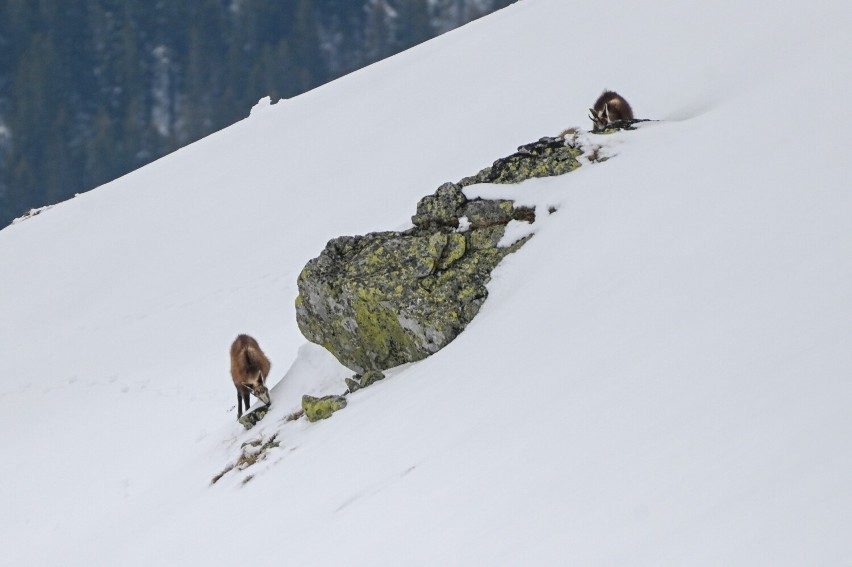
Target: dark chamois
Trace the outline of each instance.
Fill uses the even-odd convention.
[[[590,110],[589,118],[593,121],[593,132],[605,130],[608,125],[614,122],[623,121],[633,121],[634,117],[632,109],[628,102],[622,96],[615,92],[606,90],[600,96]]]

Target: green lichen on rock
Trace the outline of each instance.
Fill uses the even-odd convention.
[[[302,407],[309,422],[315,422],[329,417],[335,412],[346,407],[347,402],[345,397],[336,395],[325,396],[321,398],[317,398],[312,396],[304,395],[302,398]]]
[[[467,239],[463,234],[455,233],[451,233],[445,236],[447,237],[436,265],[437,270],[446,270],[456,262],[462,258],[467,250]]]
[[[266,415],[269,410],[269,406],[262,406],[242,416],[238,420],[247,430],[253,427]]]
[[[498,183],[503,184],[518,183],[527,179],[560,175],[572,171],[581,165],[577,158],[582,154],[582,150],[561,137],[543,138],[536,142],[520,146],[515,154],[498,160],[475,175],[463,179],[458,183],[462,187],[479,183]]]
[[[333,239],[318,257],[308,262],[298,278],[299,296],[296,302],[297,322],[304,336],[332,352],[341,363],[359,373],[390,368],[404,363],[418,361],[436,352],[455,338],[475,316],[487,296],[486,284],[493,269],[510,250],[497,246],[505,230],[505,225],[519,215],[511,201],[468,200],[456,184],[444,184],[432,195],[421,200],[413,218],[414,228],[403,232],[386,232]],[[454,230],[463,216],[471,221],[464,233]]]
[[[369,370],[363,374],[360,379],[360,387],[365,388],[380,380],[385,379],[385,375],[381,372],[373,370]]]
[[[422,359],[438,351],[458,336],[476,315],[488,295],[486,287],[492,271],[506,255],[519,249],[530,237],[524,238],[508,247],[498,246],[510,221],[535,222],[535,209],[515,206],[512,200],[467,199],[462,187],[478,183],[516,183],[530,178],[560,175],[578,168],[581,151],[576,140],[547,138],[519,147],[518,152],[459,182],[442,184],[434,193],[421,199],[412,218],[413,228],[403,232],[385,232],[334,238],[317,257],[309,261],[298,277],[299,296],[296,301],[297,324],[307,339],[326,348],[344,365],[360,374],[373,370],[378,371]],[[350,393],[364,386],[357,377],[346,380]]]
[[[456,214],[458,210],[467,200],[460,187],[452,183],[445,183],[437,189],[433,195],[429,195],[421,199],[417,206],[417,213],[412,217],[413,225],[421,227],[440,227],[457,228],[459,216]]]
[[[506,225],[513,217],[514,209],[512,201],[504,200],[496,200],[478,199],[466,203],[461,212],[463,216],[467,218],[473,228],[484,228],[496,225]]]
[[[385,375],[381,372],[373,370],[368,370],[363,375],[357,374],[351,378],[346,378],[345,381],[348,389],[348,393],[351,393],[367,387],[380,380],[384,379]]]

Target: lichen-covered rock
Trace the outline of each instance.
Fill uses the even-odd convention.
[[[237,420],[248,430],[255,426],[266,414],[269,410],[269,406],[262,406],[242,416]]]
[[[550,138],[543,138],[536,142],[520,146],[516,154],[496,160],[493,165],[484,169],[477,174],[463,179],[458,183],[462,187],[479,183],[517,183],[526,179],[559,175],[572,171],[581,165],[577,158],[582,154],[582,150],[574,146],[571,141],[567,141],[560,136]]]
[[[488,200],[481,199],[471,201],[465,204],[461,213],[468,221],[473,228],[483,228],[496,225],[505,225],[513,218],[514,210],[512,201],[502,200]]]
[[[434,226],[441,227],[458,228],[458,209],[466,203],[467,199],[458,185],[451,183],[446,183],[437,189],[433,195],[429,195],[421,199],[417,206],[417,212],[412,218],[413,225],[420,227],[427,227]]]
[[[333,241],[318,258],[310,261],[298,278],[299,294],[296,304],[297,322],[306,338],[327,348],[344,365],[359,373],[369,370],[382,370],[424,358],[448,344],[477,313],[487,294],[485,286],[492,270],[508,251],[495,246],[473,249],[467,242],[469,236],[440,234],[434,237],[395,233],[379,233],[356,238],[346,243],[346,254],[341,254],[339,245]]]
[[[381,372],[374,370],[368,370],[363,375],[357,374],[351,378],[346,378],[345,381],[348,389],[348,393],[351,393],[371,385],[376,382],[385,378],[385,375]]]
[[[374,370],[368,370],[361,376],[360,383],[360,387],[365,388],[380,380],[385,379],[385,375],[381,372]]]
[[[535,210],[516,206],[509,200],[467,199],[461,188],[476,183],[516,183],[530,178],[561,175],[579,167],[580,143],[563,137],[547,138],[520,147],[516,154],[496,161],[492,166],[456,184],[446,183],[420,201],[412,221],[414,228],[403,232],[386,232],[336,238],[330,241],[320,255],[307,263],[298,279],[299,294],[296,301],[297,322],[302,333],[309,340],[325,347],[344,365],[360,374],[373,370],[379,371],[406,363],[418,361],[438,351],[454,339],[476,315],[487,296],[487,286],[491,272],[503,258],[523,245],[524,239],[507,248],[499,247],[507,224],[513,220],[534,223]],[[365,386],[357,377],[345,380],[350,392]]]
[[[299,295],[296,302],[297,323],[307,339],[323,346],[335,355],[341,363],[358,373],[384,369],[420,360],[442,348],[456,337],[475,316],[487,296],[486,284],[493,269],[505,255],[516,249],[497,247],[509,221],[522,216],[529,218],[530,209],[514,209],[511,201],[467,200],[457,185],[445,183],[435,194],[420,201],[414,228],[404,232],[387,232],[333,239],[319,257],[309,261],[298,278]],[[461,216],[470,220],[465,232],[453,231],[449,227],[458,227]]]
[[[332,395],[318,398],[312,396],[304,395],[302,398],[302,407],[309,421],[314,422],[330,417],[335,412],[346,407],[347,401],[345,397],[336,395]]]
[[[345,383],[347,387],[347,393],[352,393],[358,391],[361,387],[360,383],[357,379],[353,378],[346,378]]]

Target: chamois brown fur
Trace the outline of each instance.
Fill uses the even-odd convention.
[[[242,416],[244,404],[246,412],[250,404],[250,393],[269,406],[271,402],[264,382],[270,371],[271,363],[260,348],[258,342],[253,338],[247,335],[241,334],[235,340],[231,346],[230,353],[232,379],[237,390],[238,408],[238,419]]]
[[[628,102],[620,95],[613,91],[605,90],[600,96],[590,110],[590,118],[593,122],[593,131],[600,131],[605,129],[609,124],[619,121],[633,121],[634,117],[632,109]]]

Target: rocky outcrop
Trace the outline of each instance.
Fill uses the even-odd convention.
[[[560,175],[572,171],[581,165],[577,158],[582,154],[582,150],[575,146],[567,144],[563,137],[542,138],[536,142],[520,146],[515,154],[495,161],[493,165],[482,170],[476,175],[462,179],[459,183],[462,187],[478,183],[498,183],[502,184],[517,183],[527,179]]]
[[[457,183],[446,183],[420,201],[412,218],[413,228],[402,232],[385,232],[333,238],[318,257],[309,261],[299,276],[296,315],[299,328],[307,339],[325,347],[344,365],[360,374],[377,371],[420,360],[438,351],[458,336],[478,312],[487,296],[486,286],[492,271],[505,256],[523,245],[527,239],[501,246],[506,225],[512,221],[535,222],[535,210],[516,206],[509,200],[468,199],[462,191],[462,187],[476,183],[516,183],[525,179],[563,174],[579,167],[580,148],[558,136],[519,147],[518,152]],[[364,386],[356,380],[351,380],[350,391]]]
[[[516,218],[530,219],[530,209],[515,209],[510,201],[468,201],[458,185],[448,183],[420,201],[413,219],[415,228],[402,232],[385,232],[333,239],[318,257],[308,262],[298,278],[299,295],[296,303],[297,323],[306,338],[327,348],[344,365],[359,373],[390,368],[408,362],[420,360],[437,351],[455,338],[476,315],[487,295],[486,285],[493,269],[503,257],[523,243],[503,249],[498,245],[507,223]]]

